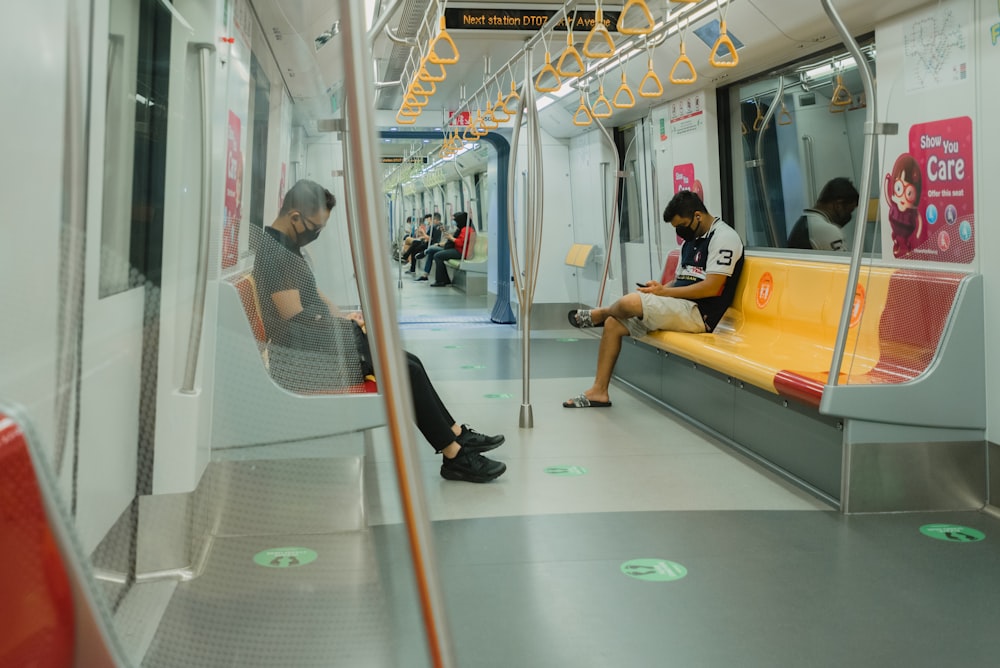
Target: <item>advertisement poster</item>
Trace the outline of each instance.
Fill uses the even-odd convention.
[[[700,92],[674,101],[670,103],[670,134],[676,137],[695,132],[704,126],[704,93]]]
[[[226,167],[222,256],[222,268],[235,266],[239,256],[239,231],[242,214],[241,209],[242,198],[243,164],[241,119],[231,110],[229,114],[226,160]]]
[[[913,125],[909,132],[909,151],[896,157],[890,172],[884,175],[884,196],[888,205],[893,257],[899,258],[956,263],[971,263],[975,258],[975,222],[973,182],[973,151],[972,120],[965,116]]]
[[[703,193],[699,192],[701,183],[695,179],[695,170],[693,162],[692,163],[679,164],[674,166],[673,174],[674,194],[684,190],[689,190],[694,191],[703,197]]]

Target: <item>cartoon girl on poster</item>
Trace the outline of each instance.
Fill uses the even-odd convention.
[[[922,188],[922,175],[919,165],[914,157],[908,153],[903,153],[897,158],[891,173],[886,175],[885,184],[889,210],[888,217],[892,232],[893,254],[896,258],[903,257],[922,245],[927,237],[927,228],[918,211]]]

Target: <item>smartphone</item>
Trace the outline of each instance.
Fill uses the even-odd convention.
[[[645,283],[641,283],[637,282],[636,285],[636,286],[641,288],[646,287],[647,287]]]

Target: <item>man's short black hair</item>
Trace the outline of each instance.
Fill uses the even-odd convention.
[[[696,212],[708,213],[707,209],[699,196],[694,192],[687,190],[683,190],[674,195],[663,212],[663,221],[670,224],[674,217],[680,216],[683,219],[692,219]]]
[[[859,202],[859,193],[849,179],[842,177],[838,177],[831,180],[825,184],[816,202],[820,204],[827,203],[833,203],[839,201],[854,203]]]
[[[433,215],[433,219],[436,221],[440,221],[441,219],[441,215],[439,212],[435,212]]]
[[[284,215],[294,210],[308,216],[319,212],[321,208],[325,211],[331,211],[336,203],[334,195],[328,190],[311,180],[299,180],[286,194],[279,215]]]

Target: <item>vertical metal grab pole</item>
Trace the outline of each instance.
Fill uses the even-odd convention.
[[[211,117],[209,99],[209,77],[212,71],[210,58],[215,46],[208,44],[198,44],[194,47],[199,51],[201,80],[201,170],[200,223],[194,296],[186,362],[182,385],[180,391],[185,394],[193,394],[195,390],[195,383],[203,325],[208,275],[211,202],[211,159],[212,155],[211,134]]]
[[[868,105],[866,111],[862,180],[858,188],[861,202],[868,203],[874,163],[875,139],[878,134],[895,134],[898,127],[894,124],[878,124],[876,120],[877,102],[872,75],[864,55],[829,0],[821,0],[821,4],[854,58],[861,76]],[[859,206],[857,212],[854,243],[851,257],[851,261],[827,384],[834,387],[838,384],[860,271],[860,266],[864,243],[868,206]],[[852,448],[846,445],[843,449],[840,497],[840,511],[845,514],[850,512],[850,497],[852,462]]]
[[[431,663],[436,668],[451,668],[455,663],[432,542],[419,461],[415,453],[412,399],[396,315],[395,300],[390,281],[385,226],[381,221],[380,191],[375,166],[376,153],[374,142],[376,134],[371,93],[373,89],[371,68],[363,65],[372,61],[362,15],[363,5],[351,0],[340,0],[339,9],[345,29],[341,31],[344,58],[348,66],[344,68],[345,155],[350,157],[344,166],[349,175],[347,197],[352,201],[353,211],[361,215],[350,215],[349,228],[353,248],[357,249],[356,264],[367,288],[362,294],[369,330],[378,334],[371,338],[381,392],[384,396],[394,456],[394,462]]]
[[[87,138],[86,134],[87,94],[83,84],[87,79],[82,58],[86,51],[81,34],[86,23],[76,16],[76,3],[70,2],[68,6],[67,26],[66,93],[64,134],[65,140],[63,175],[64,202],[62,228],[60,232],[60,252],[59,285],[62,296],[59,312],[56,369],[55,421],[56,425],[53,467],[57,477],[61,475],[69,429],[72,399],[75,393],[80,351],[80,333],[83,319],[86,224],[86,194]]]

